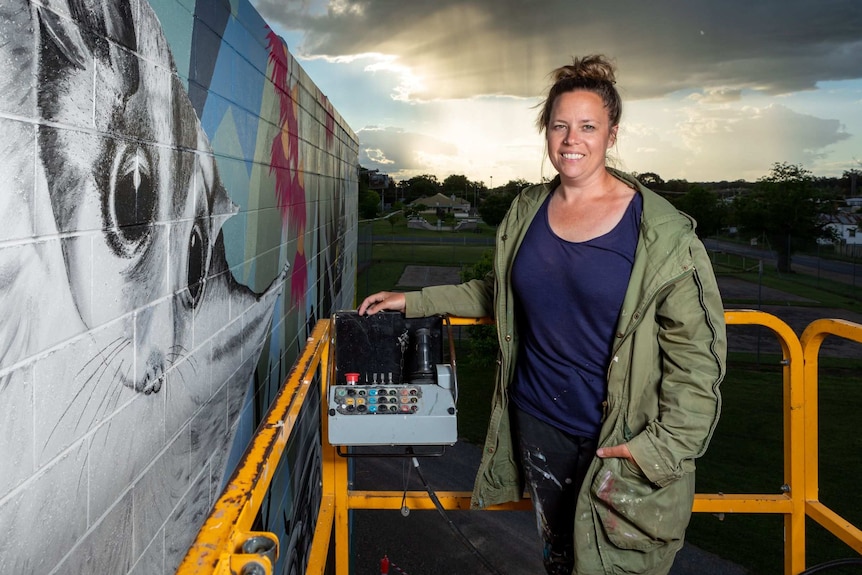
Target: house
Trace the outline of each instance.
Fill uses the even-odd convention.
[[[834,245],[837,252],[854,256],[862,252],[862,214],[846,212],[839,212],[835,214],[821,216],[825,222],[825,228],[833,231],[835,236],[835,240],[827,239],[819,239],[818,243],[822,245]]]
[[[435,212],[439,207],[447,211],[468,213],[470,209],[470,203],[456,197],[455,195],[447,196],[441,193],[438,193],[433,196],[420,198],[410,203],[412,207],[423,205],[427,207],[429,212]]]

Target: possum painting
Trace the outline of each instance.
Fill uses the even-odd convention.
[[[175,68],[161,25],[146,0],[7,0],[0,7],[0,218],[0,432],[5,432],[0,449],[0,521],[7,535],[0,543],[0,571],[26,573],[129,572],[147,558],[172,573],[209,508],[221,482],[238,417],[285,282],[286,263],[260,294],[238,282],[226,257],[223,224],[238,211],[221,182],[216,158]],[[25,430],[25,449],[9,444]]]

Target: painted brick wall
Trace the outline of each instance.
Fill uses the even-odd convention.
[[[6,536],[0,540],[0,571],[26,573],[173,573],[266,407],[301,349],[316,318],[353,305],[356,267],[357,138],[247,0],[13,0],[0,3],[0,268],[0,519]],[[278,480],[288,488],[267,509],[278,518],[315,500],[319,429],[312,404]],[[281,526],[287,561],[302,562],[303,538]]]

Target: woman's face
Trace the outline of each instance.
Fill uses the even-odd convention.
[[[604,173],[606,150],[615,143],[617,126],[611,126],[607,111],[600,96],[592,92],[580,90],[560,94],[554,102],[546,131],[549,159],[564,183],[584,183],[596,175]]]

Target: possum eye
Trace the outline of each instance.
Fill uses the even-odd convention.
[[[130,257],[144,246],[152,231],[151,224],[154,218],[156,203],[156,193],[149,160],[143,149],[137,148],[126,148],[115,165],[103,207],[106,226],[112,247],[121,256]]]
[[[190,235],[187,251],[188,257],[188,287],[191,298],[191,306],[195,308],[202,296],[205,284],[206,260],[206,256],[205,245],[202,231],[199,224],[195,222]]]

